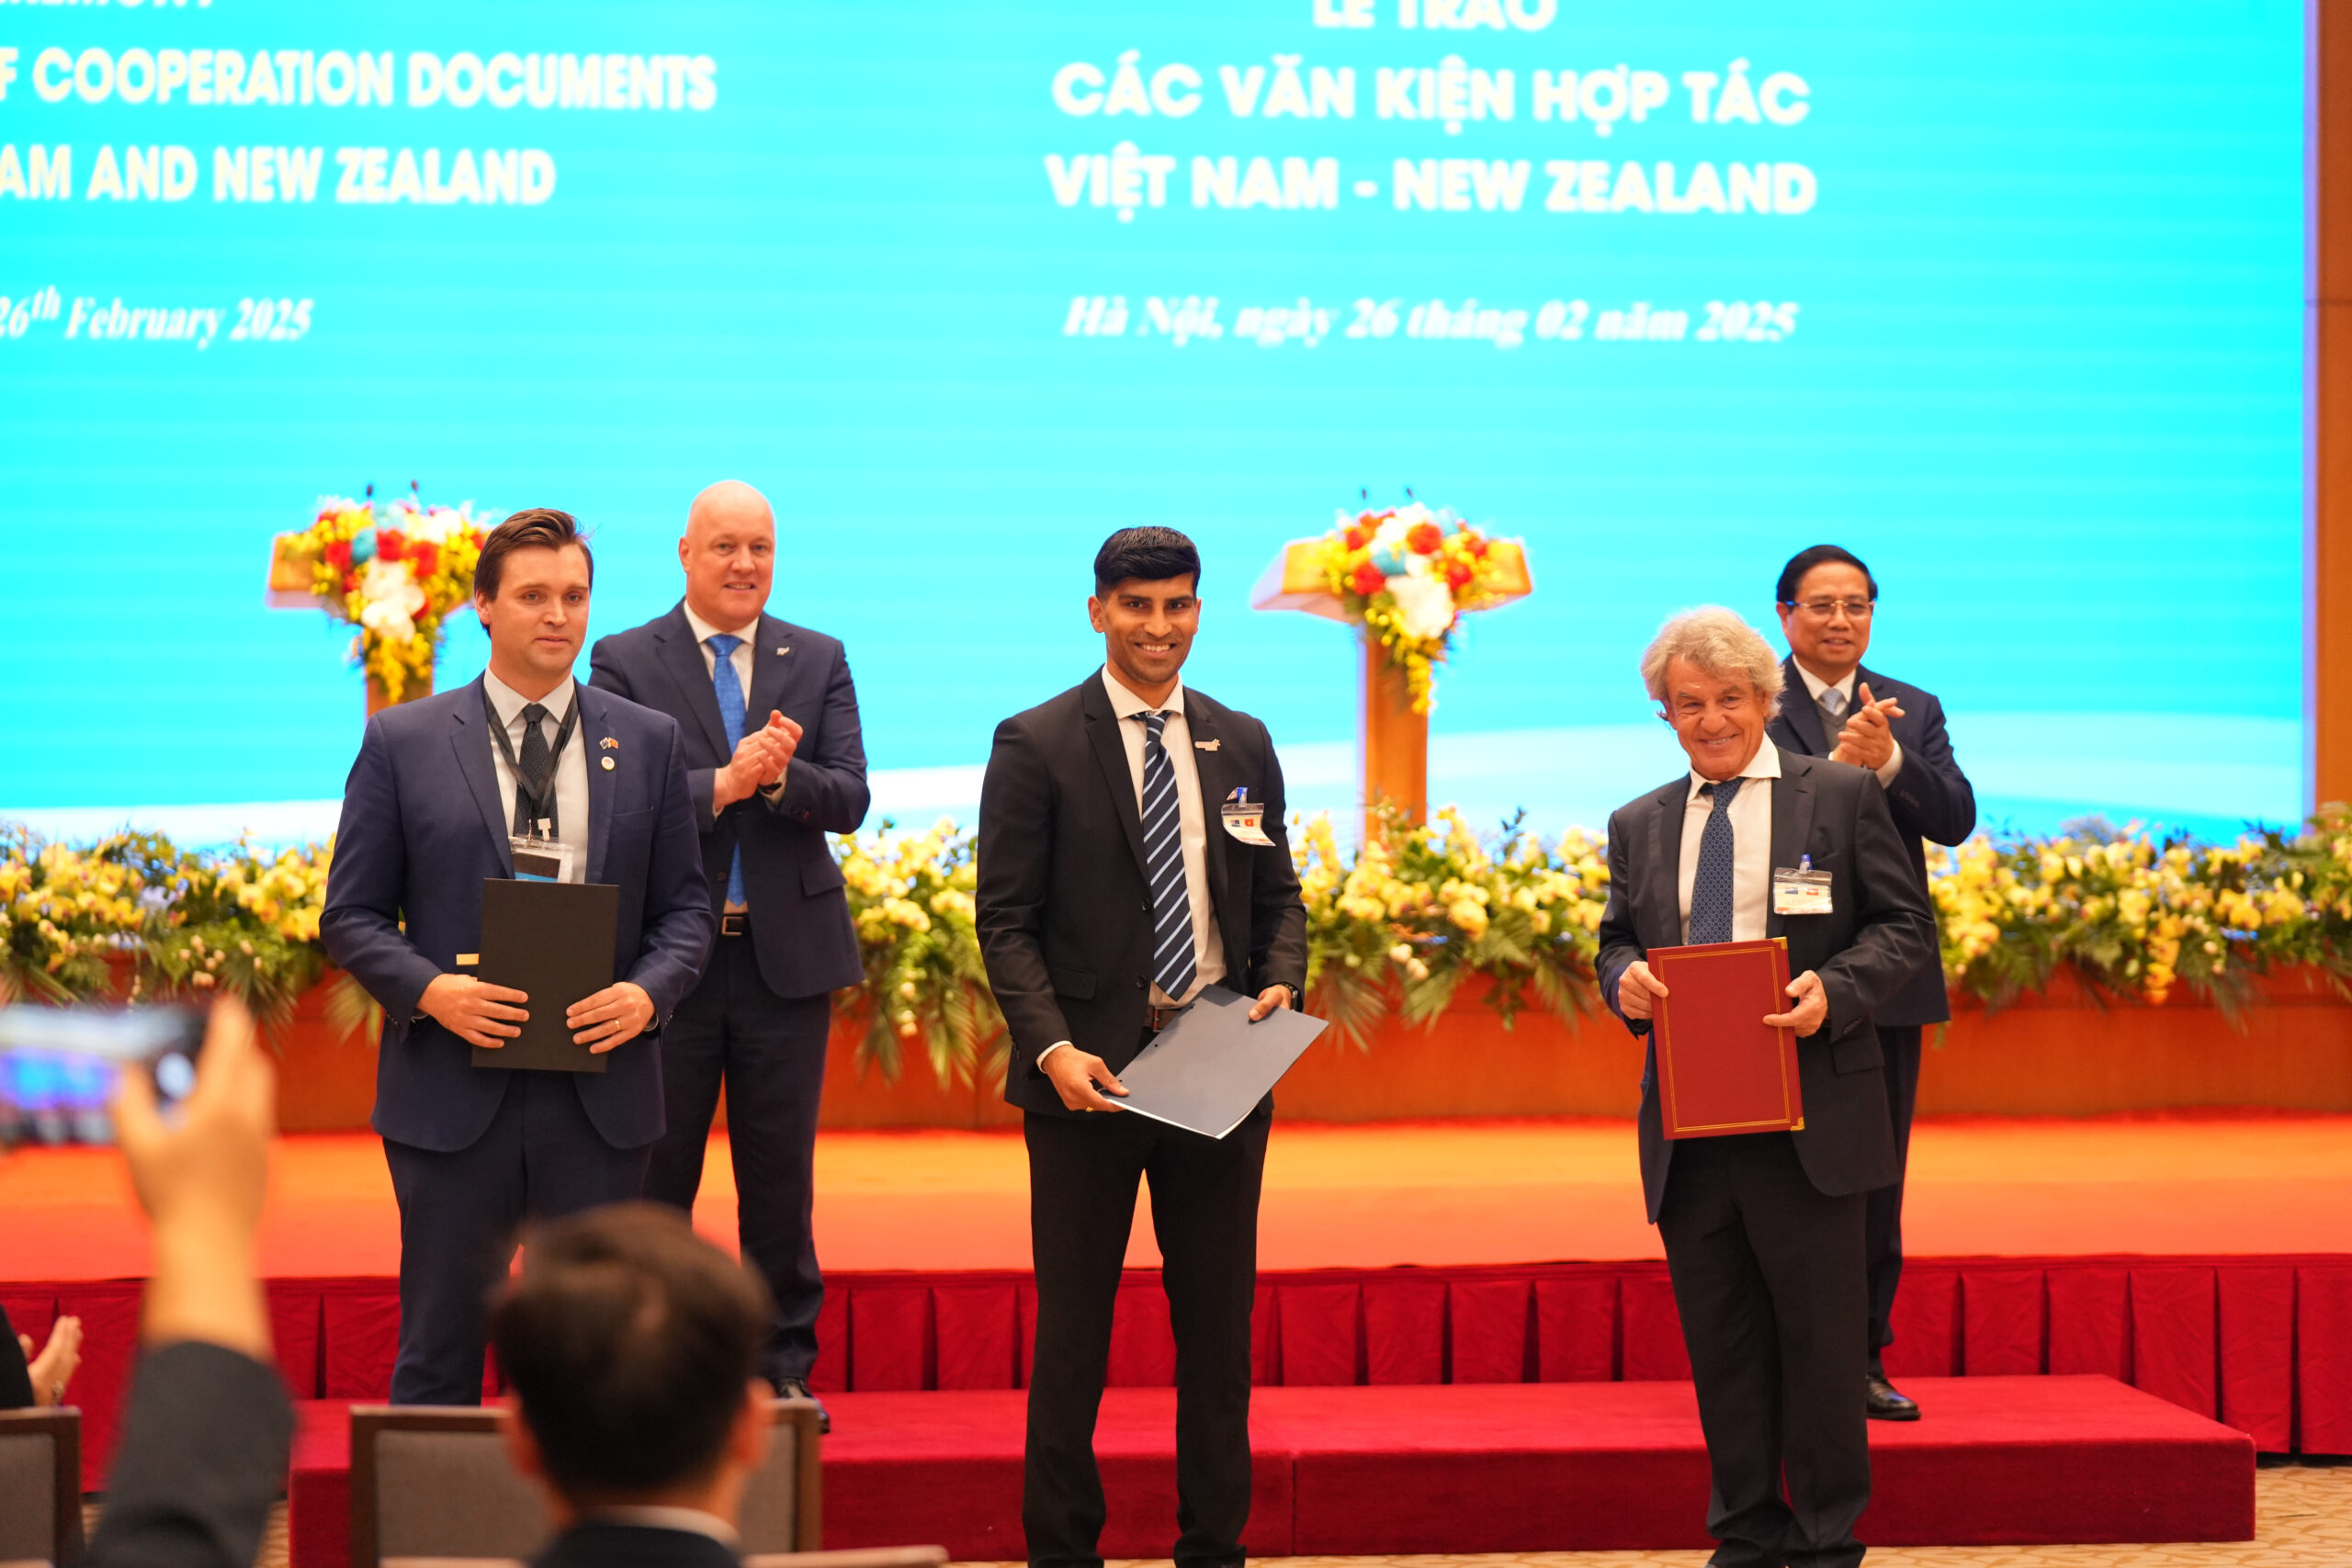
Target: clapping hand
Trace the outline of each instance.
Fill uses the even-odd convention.
[[[55,1318],[46,1346],[37,1352],[31,1336],[20,1334],[17,1337],[30,1376],[36,1407],[46,1408],[62,1404],[67,1386],[79,1366],[83,1327],[80,1317],[69,1314]]]
[[[1866,682],[1858,686],[1858,706],[1846,721],[1829,758],[1874,771],[1885,764],[1894,753],[1894,742],[1889,719],[1905,716],[1897,699],[1891,697],[1873,701]]]
[[[716,812],[761,790],[773,787],[783,780],[804,732],[804,726],[773,709],[764,727],[746,734],[735,748],[729,763],[718,771],[713,788],[713,808]]]

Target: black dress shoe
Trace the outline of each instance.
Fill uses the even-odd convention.
[[[1915,1401],[1896,1390],[1883,1375],[1872,1374],[1867,1380],[1866,1410],[1869,1419],[1894,1421],[1917,1421],[1922,1416],[1920,1407]]]
[[[821,1401],[814,1395],[805,1380],[797,1377],[784,1377],[776,1380],[775,1384],[778,1397],[792,1400],[804,1400],[815,1404],[818,1409],[820,1434],[829,1434],[831,1430],[830,1414]],[[1916,1417],[1916,1405],[1912,1411]]]

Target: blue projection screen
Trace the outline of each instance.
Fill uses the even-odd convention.
[[[1528,543],[1536,594],[1474,622],[1440,684],[1431,791],[1489,821],[1522,806],[1544,829],[1588,823],[1680,765],[1638,687],[1637,652],[1665,614],[1721,601],[1768,629],[1778,563],[1822,540],[1867,558],[1884,592],[1871,662],[1940,693],[1991,827],[2042,828],[2093,810],[2219,832],[2300,812],[2304,16],[2288,0],[2038,4],[1532,0],[616,4],[10,3],[0,6],[0,813],[74,832],[136,819],[203,839],[322,832],[359,735],[362,687],[322,615],[264,606],[270,536],[306,524],[319,494],[421,490],[428,501],[568,507],[596,530],[595,630],[619,630],[675,602],[674,540],[692,493],[721,476],[760,484],[779,508],[778,613],[847,639],[877,776],[877,815],[969,814],[993,722],[1077,681],[1101,656],[1083,619],[1091,551],[1113,525],[1165,522],[1202,543],[1207,616],[1191,678],[1272,725],[1302,805],[1341,806],[1351,789],[1356,655],[1331,622],[1249,609],[1248,588],[1284,540],[1322,531],[1338,506],[1417,496]],[[471,626],[451,637],[443,684],[479,670],[484,640]]]

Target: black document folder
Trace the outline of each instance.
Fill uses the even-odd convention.
[[[1324,1021],[1284,1008],[1252,1024],[1247,1018],[1255,999],[1211,984],[1118,1075],[1130,1095],[1118,1102],[1124,1111],[1220,1139],[1240,1123],[1327,1025]]]
[[[574,1043],[566,1017],[569,1007],[613,983],[618,894],[616,886],[493,878],[483,881],[481,950],[476,975],[481,981],[525,991],[529,1017],[517,1036],[498,1050],[473,1048],[472,1064],[477,1066],[595,1073],[605,1071],[608,1057]]]

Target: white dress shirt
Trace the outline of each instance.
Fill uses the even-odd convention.
[[[1195,977],[1181,997],[1170,998],[1154,980],[1150,987],[1151,1005],[1161,1008],[1189,1004],[1205,986],[1224,980],[1227,971],[1220,935],[1210,897],[1205,869],[1206,821],[1195,753],[1184,712],[1184,691],[1180,682],[1157,709],[1123,685],[1105,665],[1101,676],[1119,724],[1138,812],[1142,809],[1147,725],[1135,716],[1159,710],[1167,714],[1160,737],[1177,784],[1180,834],[1187,895],[1192,915],[1195,958]],[[1046,1056],[1069,1041],[1048,1045],[1036,1058],[1041,1066]]]
[[[1840,719],[1851,716],[1854,711],[1859,671],[1850,671],[1840,682],[1829,682],[1820,680],[1800,661],[1792,660],[1810,697],[1817,706],[1824,692],[1837,689],[1844,699]],[[1883,786],[1889,786],[1903,769],[1905,754],[1898,741],[1892,741],[1893,749],[1887,761],[1874,771]],[[1825,736],[1833,750],[1839,739],[1835,732]]]
[[[588,756],[594,744],[584,725],[578,727],[555,763],[557,825],[554,840],[572,848],[567,882],[585,882],[590,839]],[[517,759],[521,757],[526,726],[522,711],[532,702],[487,671],[482,679],[492,707],[503,724]],[[551,748],[575,699],[574,682],[568,675],[557,688],[537,701],[548,711],[540,728]],[[517,781],[494,737],[488,739],[501,803],[501,821],[512,831]]]
[[[1732,941],[1759,941],[1767,938],[1771,874],[1772,782],[1781,777],[1779,749],[1767,738],[1738,776],[1747,780],[1727,808],[1734,837],[1734,899]],[[1694,771],[1690,773],[1679,860],[1678,886],[1682,935],[1688,941],[1691,900],[1704,829],[1714,807],[1714,796],[1700,793],[1708,781]]]

